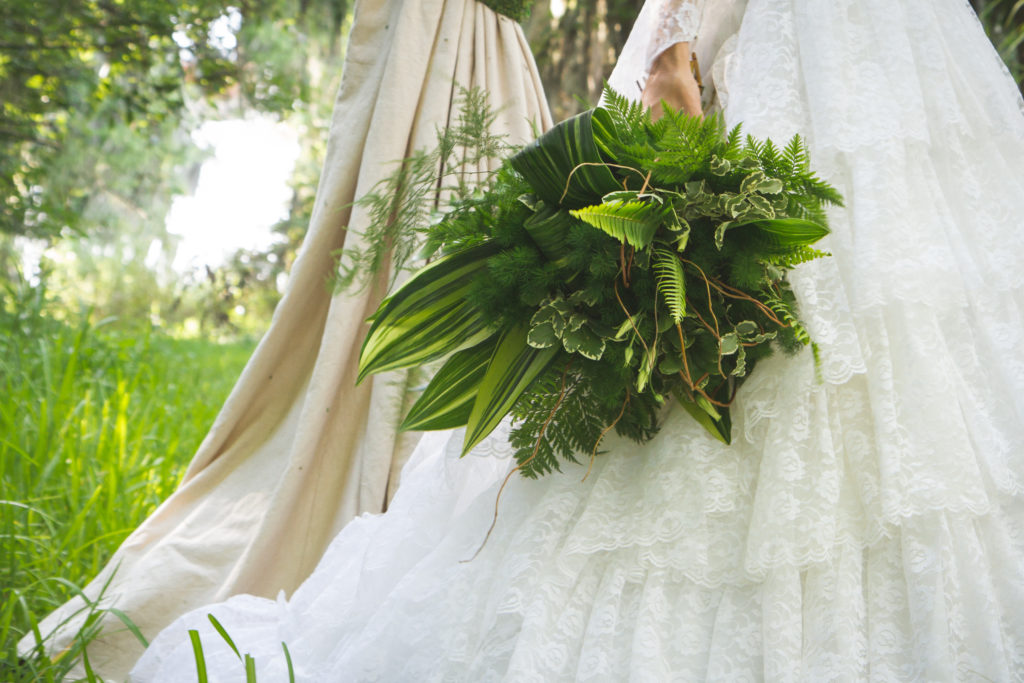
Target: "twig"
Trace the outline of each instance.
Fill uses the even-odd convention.
[[[632,328],[634,332],[640,340],[646,352],[650,354],[650,350],[641,334],[632,320],[632,316],[620,297],[617,287],[617,280],[614,283],[614,290],[618,301],[623,310],[626,314]]]
[[[488,541],[497,523],[501,497],[506,486],[512,477],[536,458],[546,430],[564,399],[566,390],[566,383],[568,371],[574,359],[570,359],[563,372],[561,387],[559,397],[542,427],[531,456],[508,472],[499,489],[495,502],[493,520],[480,546],[471,558],[460,561],[464,563],[471,562],[480,554]]]
[[[567,177],[565,186],[558,202],[562,202],[568,193],[572,178],[577,170],[585,166],[602,166],[608,168],[616,168],[631,171],[638,174],[643,178],[644,173],[640,170],[632,167],[612,163],[600,162],[581,162],[572,169]]]
[[[714,312],[711,297],[711,284],[708,277],[698,265],[686,259],[680,258],[681,261],[692,266],[697,269],[705,283],[708,297],[708,303],[709,311],[714,322],[715,332],[715,336],[719,339],[721,338],[718,320]]]
[[[631,393],[627,387],[626,397],[619,414],[614,421],[603,430],[596,441],[590,457],[590,462],[586,473],[580,483],[585,481],[591,472],[599,446],[607,432],[614,428],[624,415],[625,410],[629,403]]]

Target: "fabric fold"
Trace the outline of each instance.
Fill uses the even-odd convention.
[[[539,79],[519,24],[471,0],[359,1],[348,41],[345,71],[335,105],[325,161],[310,227],[271,325],[188,468],[182,486],[127,539],[102,572],[84,591],[92,598],[110,580],[102,605],[123,609],[149,639],[189,608],[244,592],[270,597],[294,590],[313,569],[332,537],[347,521],[365,511],[381,512],[397,487],[400,470],[419,436],[395,432],[410,390],[405,373],[389,373],[355,386],[355,368],[367,318],[383,298],[388,272],[362,292],[331,295],[330,284],[337,249],[363,245],[361,233],[368,219],[361,207],[350,207],[414,149],[435,147],[437,131],[457,115],[456,87],[483,89],[498,113],[493,133],[507,135],[510,143],[521,144],[552,124]],[[91,666],[107,679],[123,679],[143,649],[134,636],[108,617],[103,635],[89,648]],[[65,648],[81,624],[80,616],[64,625],[47,645],[55,653]],[[82,605],[76,598],[45,619],[39,627],[45,635]],[[21,646],[35,644],[30,635]]]

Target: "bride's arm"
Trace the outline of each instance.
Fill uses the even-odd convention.
[[[656,119],[662,115],[662,100],[677,111],[681,109],[690,115],[697,116],[702,115],[701,103],[699,86],[690,68],[691,53],[688,41],[672,45],[660,53],[653,61],[648,79],[643,90],[641,100],[644,105],[652,109],[652,115]]]
[[[642,103],[651,108],[655,119],[661,115],[661,100],[665,101],[671,108],[683,110],[692,115],[702,115],[699,87],[690,69],[690,42],[696,37],[700,16],[700,0],[646,0],[655,4],[655,25],[648,49],[649,75],[644,87],[641,99]]]

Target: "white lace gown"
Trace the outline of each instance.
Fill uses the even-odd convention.
[[[1024,681],[1024,106],[966,0],[750,0],[747,5],[717,1],[701,9],[687,0],[649,0],[613,81],[623,87],[639,81],[652,48],[693,37],[711,72],[728,122],[782,142],[797,131],[809,139],[814,166],[844,193],[848,206],[833,212],[828,248],[835,256],[803,266],[792,276],[804,319],[823,351],[821,381],[808,354],[763,361],[737,397],[732,447],[714,441],[681,410],[669,410],[659,436],[644,446],[614,438],[586,481],[579,466],[537,481],[514,479],[504,493],[496,529],[474,560],[492,517],[497,486],[510,465],[502,434],[495,434],[469,457],[457,459],[461,433],[430,433],[417,448],[390,511],[352,521],[336,538],[315,573],[288,601],[240,597],[191,613],[160,634],[133,672],[136,680],[188,680],[195,670],[187,629],[199,630],[213,680],[240,680],[242,664],[209,624],[214,613],[241,649],[254,655],[260,681],[286,680],[285,641],[299,681],[848,681]]]

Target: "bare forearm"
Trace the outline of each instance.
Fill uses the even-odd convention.
[[[673,109],[682,110],[691,115],[698,116],[702,115],[699,86],[690,69],[691,53],[689,43],[681,42],[671,46],[657,56],[652,64],[650,74],[642,95],[642,103],[652,109],[652,113],[656,119],[662,115],[661,103],[662,99]]]

